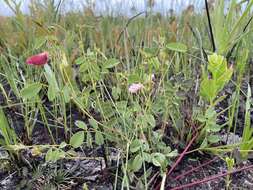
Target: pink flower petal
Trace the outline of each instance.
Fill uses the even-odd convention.
[[[128,90],[130,93],[136,93],[144,88],[144,86],[140,83],[135,83],[131,84]]]
[[[36,55],[30,56],[32,57],[27,58],[26,63],[30,65],[38,65],[36,66],[45,65],[48,61],[49,53],[47,52],[43,52],[41,53]]]

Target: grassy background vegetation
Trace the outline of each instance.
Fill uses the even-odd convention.
[[[68,151],[84,147],[104,146],[106,154],[108,148],[112,146],[121,150],[117,171],[115,173],[115,186],[128,187],[134,184],[147,189],[151,186],[152,172],[150,164],[159,168],[160,173],[163,178],[162,184],[164,188],[167,168],[172,165],[175,157],[181,154],[189,142],[194,139],[194,151],[207,150],[232,153],[233,147],[217,148],[221,139],[217,133],[225,131],[226,134],[238,132],[236,128],[241,128],[242,139],[238,144],[243,152],[242,157],[246,159],[253,146],[252,129],[250,125],[252,70],[252,1],[230,1],[227,9],[223,1],[209,1],[210,23],[205,12],[194,12],[194,6],[188,6],[180,15],[170,10],[167,15],[152,12],[152,1],[150,1],[150,9],[130,18],[126,16],[97,16],[89,6],[80,11],[61,13],[58,5],[52,0],[43,2],[35,0],[31,3],[29,15],[24,15],[15,1],[4,0],[16,15],[9,17],[0,17],[0,72],[1,110],[0,115],[1,145],[13,155],[13,160],[17,159],[19,150],[24,149],[36,149],[40,153],[46,152],[46,161],[55,161],[63,157],[71,157],[73,152]],[[48,50],[51,61],[43,67],[34,67],[25,63],[26,57]],[[51,141],[34,145],[33,133],[39,125],[43,125]],[[142,83],[144,88],[134,95],[127,90],[133,83]],[[23,124],[18,128],[11,114],[13,110]],[[242,111],[244,125],[239,126],[238,122]],[[72,115],[77,112],[83,116],[77,119]],[[219,124],[218,120],[222,114],[224,119]],[[142,171],[143,176],[134,174],[138,171]],[[222,156],[231,157],[227,154]]]

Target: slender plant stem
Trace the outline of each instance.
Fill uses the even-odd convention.
[[[205,179],[195,181],[191,183],[186,184],[178,187],[173,188],[170,190],[178,190],[187,188],[195,186],[200,184],[205,183],[209,181],[212,181],[222,177],[236,173],[247,170],[253,169],[253,165],[248,165],[250,166],[246,166],[239,169],[237,169],[233,171],[223,173],[219,174],[204,178]]]
[[[213,48],[213,52],[217,51],[216,50],[215,42],[212,28],[211,20],[209,10],[208,4],[207,0],[205,0],[205,5],[208,21],[208,22],[210,33],[211,40]]]

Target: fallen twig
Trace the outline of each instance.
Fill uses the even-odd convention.
[[[214,158],[206,162],[205,162],[202,164],[189,170],[188,171],[181,174],[174,178],[174,180],[177,180],[185,176],[186,175],[187,175],[203,167],[203,166],[207,166],[208,165],[216,160],[217,160],[218,157],[214,157]]]
[[[169,190],[178,190],[187,188],[192,187],[196,185],[198,185],[202,183],[205,183],[209,181],[215,180],[215,179],[223,177],[229,175],[242,171],[246,170],[253,169],[253,165],[248,165],[250,166],[246,166],[239,169],[233,170],[235,171],[227,172],[219,174],[204,178],[204,179],[192,182],[193,183],[189,183],[178,187],[176,187]],[[167,187],[166,188],[167,190]]]

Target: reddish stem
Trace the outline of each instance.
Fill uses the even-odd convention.
[[[184,150],[180,155],[176,162],[175,162],[167,173],[167,177],[172,173],[175,168],[179,163],[182,159],[187,151],[190,147],[196,138],[197,136],[197,134],[195,134],[195,135],[188,144]]]
[[[184,150],[180,155],[178,159],[176,161],[172,166],[169,171],[168,170],[166,176],[167,174],[167,178],[173,171],[180,162],[184,156],[187,151],[193,143],[194,141],[197,137],[198,133],[197,132],[188,144]],[[159,190],[161,185],[161,181],[155,188],[157,190]]]
[[[203,167],[204,166],[208,165],[216,160],[218,157],[214,157],[214,158],[206,162],[205,162],[202,164],[189,170],[188,171],[181,174],[174,178],[174,180],[177,180],[185,176],[186,175],[187,175]]]
[[[196,185],[198,185],[202,183],[205,183],[209,181],[215,180],[215,179],[223,177],[229,175],[245,170],[253,169],[253,165],[248,165],[250,166],[246,166],[239,169],[237,169],[233,171],[228,172],[219,174],[204,178],[204,179],[192,182],[193,183],[189,183],[178,187],[176,187],[169,190],[178,190],[187,188],[192,187]]]

